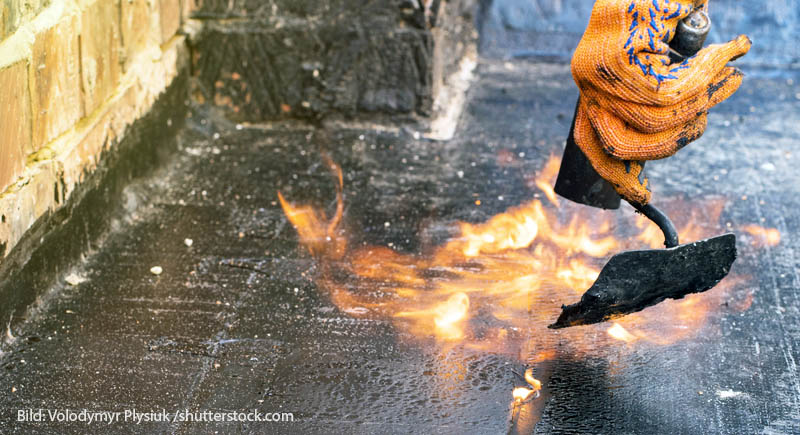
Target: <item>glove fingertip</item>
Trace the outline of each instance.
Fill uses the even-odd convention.
[[[737,39],[739,46],[742,51],[742,55],[748,52],[752,46],[752,40],[746,35],[740,35]]]

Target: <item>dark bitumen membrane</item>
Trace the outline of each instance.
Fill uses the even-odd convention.
[[[61,276],[52,296],[24,323],[10,331],[14,338],[0,357],[0,433],[156,433],[486,433],[521,432],[554,433],[790,433],[800,431],[800,378],[797,371],[800,312],[800,259],[795,248],[800,236],[800,165],[797,73],[751,74],[738,94],[711,112],[708,134],[670,159],[648,165],[655,203],[677,198],[699,205],[718,197],[728,198],[720,222],[700,222],[720,234],[748,223],[777,228],[784,238],[776,247],[756,248],[747,234],[738,234],[739,258],[733,267],[753,292],[752,306],[742,312],[724,303],[712,312],[702,332],[670,345],[607,346],[588,356],[573,355],[567,345],[536,372],[546,387],[535,404],[513,418],[510,392],[525,367],[517,358],[459,348],[443,353],[433,344],[404,339],[390,321],[355,319],[335,307],[314,282],[318,264],[299,244],[276,199],[278,190],[295,203],[315,203],[332,211],[336,188],[320,155],[325,151],[343,168],[345,196],[344,222],[352,244],[390,244],[401,252],[416,252],[424,242],[447,238],[446,226],[457,220],[478,222],[535,196],[525,177],[540,171],[550,154],[561,154],[577,95],[567,65],[482,60],[456,139],[442,143],[416,139],[408,130],[340,128],[322,132],[303,126],[238,128],[197,108],[179,134],[178,152],[155,173],[123,190],[124,206],[101,245],[70,272],[87,279],[72,286]],[[255,410],[294,413],[295,423],[127,423],[115,425],[16,422],[19,408],[84,409],[99,411]],[[500,151],[517,156],[513,165],[499,164]],[[560,341],[558,333],[542,328],[543,340]],[[156,264],[164,270],[158,277],[149,271]],[[448,369],[462,376],[443,376]]]

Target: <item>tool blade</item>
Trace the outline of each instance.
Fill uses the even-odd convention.
[[[723,235],[667,249],[632,251],[615,254],[603,268],[594,284],[588,289],[577,303],[562,307],[561,316],[548,328],[555,329],[597,323],[639,311],[669,298],[680,299],[688,294],[704,292],[712,288],[728,274],[737,254],[734,234],[729,233]]]

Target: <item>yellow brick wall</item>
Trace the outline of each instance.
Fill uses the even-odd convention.
[[[180,29],[187,24],[188,15],[194,4],[193,0],[0,0],[0,246],[6,247],[0,254],[1,260],[38,218],[61,205],[63,201],[97,164],[100,154],[123,136],[127,126],[146,113],[160,93],[165,90],[188,60],[188,50]]]

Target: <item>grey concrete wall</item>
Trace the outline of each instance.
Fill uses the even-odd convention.
[[[315,1],[309,0],[208,0],[199,3],[193,17],[204,21],[204,30],[197,40],[193,62],[197,86],[194,95],[198,100],[210,102],[223,109],[229,118],[239,121],[257,121],[295,117],[316,119],[331,116],[356,116],[366,114],[396,114],[429,115],[436,95],[436,82],[456,65],[473,35],[474,0],[390,0],[378,1],[348,0]],[[436,45],[449,47],[445,56],[436,55]]]

